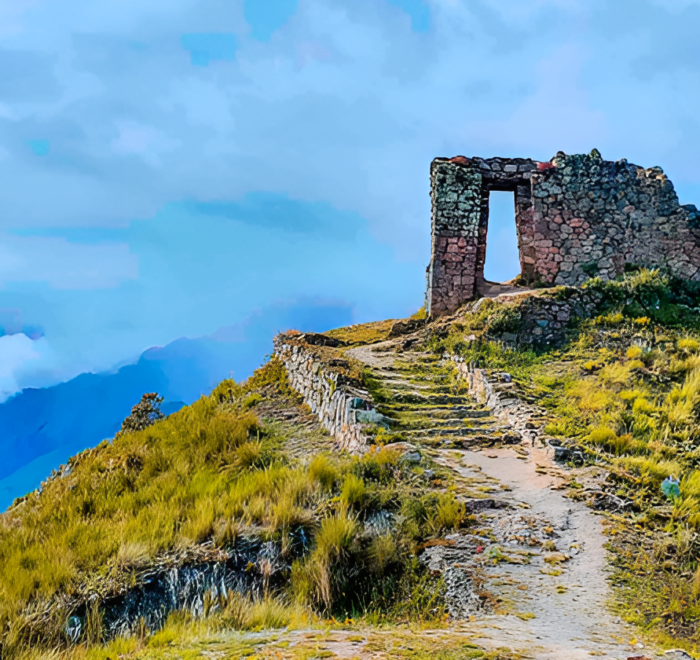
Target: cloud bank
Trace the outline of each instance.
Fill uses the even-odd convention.
[[[18,0],[0,7],[0,307],[15,308],[42,325],[56,359],[49,365],[39,358],[19,381],[36,385],[109,364],[182,335],[198,336],[245,318],[254,308],[301,296],[330,296],[347,300],[358,320],[404,314],[421,305],[429,242],[428,164],[434,156],[458,153],[549,158],[557,151],[588,152],[596,146],[607,159],[625,157],[644,166],[661,165],[677,185],[682,202],[700,201],[700,166],[697,162],[699,70],[694,31],[700,17],[699,3],[682,0],[526,0],[297,0],[170,0],[89,2],[85,0]],[[506,270],[512,258],[504,248],[501,266]]]

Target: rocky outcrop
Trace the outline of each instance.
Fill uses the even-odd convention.
[[[329,346],[326,335],[288,333],[279,335],[274,339],[275,354],[282,362],[286,368],[291,386],[299,393],[326,430],[335,438],[340,448],[353,452],[363,452],[369,445],[363,429],[363,423],[373,423],[375,416],[369,392],[362,387],[361,372],[351,362],[332,350],[336,344]]]
[[[106,580],[103,587],[82,598],[82,604],[73,605],[71,615],[67,618],[65,633],[67,641],[76,643],[84,640],[89,624],[89,611],[92,605],[101,612],[100,636],[105,640],[138,633],[139,625],[153,631],[162,628],[169,614],[176,611],[185,611],[196,619],[222,607],[231,592],[260,597],[267,589],[279,586],[281,573],[291,567],[291,560],[304,549],[302,536],[291,540],[292,553],[283,561],[279,544],[254,538],[239,538],[234,548],[225,550],[199,548],[199,555],[211,555],[206,559],[174,555],[166,557],[149,568],[135,572],[131,580],[114,585]]]

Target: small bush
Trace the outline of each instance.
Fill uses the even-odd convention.
[[[594,444],[601,445],[605,445],[612,442],[617,439],[617,434],[611,429],[607,427],[599,427],[590,432],[589,438]]]
[[[146,393],[142,397],[139,403],[133,407],[129,416],[123,421],[119,434],[135,432],[145,429],[165,417],[160,408],[164,398],[156,393]]]
[[[688,337],[680,338],[677,342],[677,349],[682,352],[688,354],[692,354],[697,353],[700,349],[700,342],[694,338]]]
[[[434,527],[437,532],[444,530],[456,530],[461,524],[464,518],[465,512],[465,507],[463,503],[458,501],[452,494],[441,494],[438,500],[435,513]]]
[[[254,441],[248,441],[239,446],[236,452],[237,459],[242,467],[247,468],[262,464],[263,452],[262,443]]]
[[[388,483],[394,478],[394,470],[398,463],[399,459],[399,454],[395,450],[383,448],[368,452],[362,458],[357,460],[353,465],[353,471],[357,476],[366,481],[370,481],[380,483]]]
[[[341,504],[346,508],[359,508],[364,504],[367,494],[367,492],[364,481],[360,478],[353,474],[348,474],[345,478],[340,498]]]
[[[369,548],[368,553],[370,569],[373,573],[381,575],[386,571],[388,567],[397,561],[398,557],[398,547],[395,539],[390,534],[386,534],[375,537],[372,541]]]
[[[650,402],[646,398],[642,397],[637,397],[634,401],[632,410],[636,414],[643,414],[650,415],[656,412],[657,408]]]
[[[625,322],[625,317],[622,313],[618,312],[614,312],[606,315],[598,316],[595,320],[595,324],[605,327],[615,327],[619,326]]]
[[[664,479],[672,475],[677,475],[682,473],[682,468],[679,463],[672,461],[659,460],[655,457],[625,457],[617,460],[624,466],[640,476],[643,482],[658,487]]]
[[[296,398],[298,395],[291,387],[289,382],[288,375],[283,363],[277,356],[273,355],[264,365],[257,369],[249,379],[243,383],[242,390],[247,391],[271,387],[278,391],[282,395]]]
[[[340,557],[348,550],[355,539],[358,530],[358,526],[356,521],[344,515],[340,515],[324,519],[316,536],[316,547],[315,551],[317,555],[326,559],[331,559]]]
[[[255,599],[229,589],[221,615],[221,620],[227,627],[239,630],[265,630],[285,628],[295,621],[308,620],[308,616],[298,608],[288,604],[279,599],[268,597],[261,599]]]
[[[318,483],[324,489],[328,491],[332,490],[338,478],[338,470],[325,454],[319,454],[313,458],[308,467],[308,475],[311,480]]]
[[[251,408],[259,404],[263,399],[263,398],[258,392],[254,392],[245,397],[243,404],[243,408]]]

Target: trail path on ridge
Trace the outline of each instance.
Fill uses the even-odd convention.
[[[607,568],[602,519],[584,504],[567,498],[561,486],[567,471],[551,461],[543,449],[519,444],[511,447],[499,442],[510,429],[473,399],[448,388],[450,365],[429,355],[413,352],[395,353],[390,342],[349,349],[346,354],[368,366],[386,394],[376,409],[395,420],[408,441],[452,473],[457,492],[480,517],[474,529],[446,537],[453,545],[432,549],[432,565],[455,575],[457,570],[476,576],[477,586],[494,598],[493,607],[478,607],[465,614],[456,627],[485,649],[510,648],[528,658],[570,660],[597,657],[603,658],[660,657],[635,639],[636,633],[605,606],[612,596],[606,578]]]

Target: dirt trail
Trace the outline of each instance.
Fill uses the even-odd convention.
[[[510,648],[528,658],[570,660],[594,657],[622,659],[633,657],[661,657],[635,639],[637,633],[606,608],[612,594],[606,579],[607,565],[602,519],[585,505],[566,497],[561,485],[566,471],[552,462],[543,449],[522,445],[507,447],[500,441],[509,430],[469,397],[449,395],[446,389],[448,365],[418,353],[393,353],[390,341],[349,350],[348,355],[370,366],[386,390],[395,394],[395,401],[379,407],[380,411],[396,420],[407,439],[442,466],[451,470],[461,496],[476,507],[479,517],[476,531],[446,537],[454,547],[434,551],[431,565],[472,575],[479,589],[493,596],[493,606],[476,608],[454,625],[456,630],[467,634],[484,649]]]

